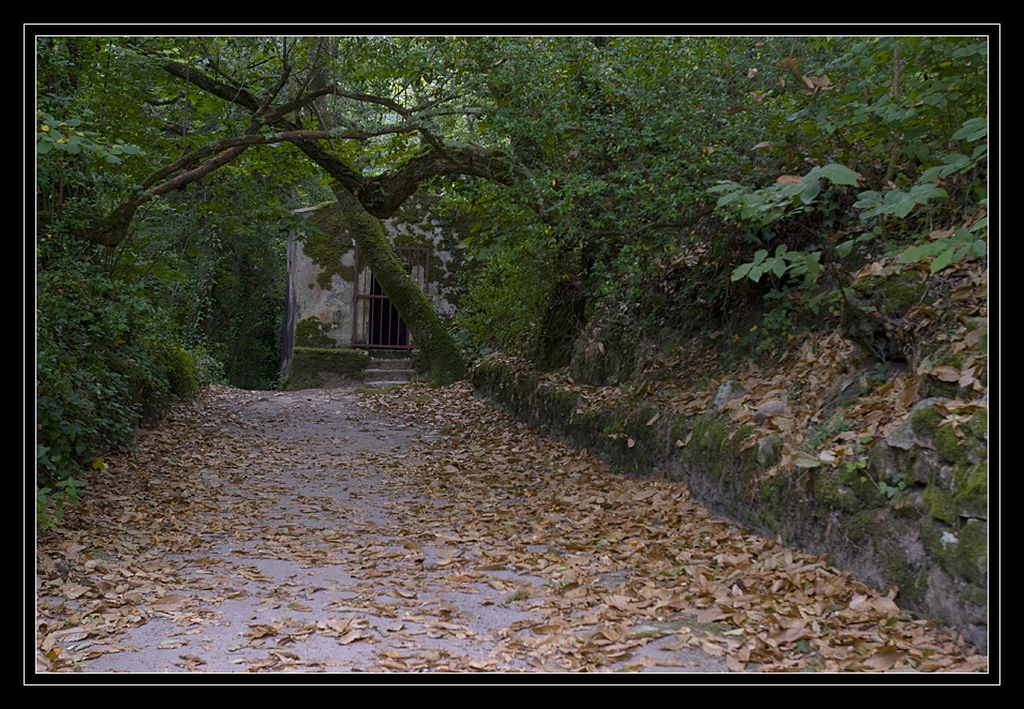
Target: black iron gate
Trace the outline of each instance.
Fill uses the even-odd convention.
[[[392,349],[412,349],[413,343],[408,327],[400,317],[397,310],[383,291],[368,265],[362,265],[358,249],[356,255],[356,273],[353,298],[353,346],[358,347]],[[429,277],[429,250],[423,247],[395,247],[396,254],[410,275],[425,293]]]

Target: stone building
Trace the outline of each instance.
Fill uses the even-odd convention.
[[[361,258],[336,204],[332,202],[296,211],[305,218],[306,226],[290,231],[287,250],[287,293],[282,349],[282,380],[288,388],[334,385],[336,379],[359,375],[369,361],[368,355],[409,355],[416,344],[394,306],[382,291],[368,265]],[[435,218],[427,206],[429,198],[409,199],[393,217],[382,221],[398,256],[411,276],[423,288],[443,319],[452,316],[455,310],[452,283],[462,246],[454,223]]]

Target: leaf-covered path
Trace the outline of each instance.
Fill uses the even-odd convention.
[[[823,563],[710,515],[678,483],[617,477],[590,455],[534,433],[472,396],[465,384],[437,390],[414,386],[372,396],[332,389],[274,393],[215,387],[142,436],[137,452],[106,461],[110,467],[91,476],[85,502],[60,529],[43,533],[38,542],[37,668],[42,671],[132,672],[195,671],[701,671],[809,670],[978,671],[987,663],[953,634],[901,613],[893,602]]]

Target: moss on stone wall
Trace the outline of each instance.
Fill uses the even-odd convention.
[[[935,432],[935,443],[936,449],[942,458],[948,462],[953,463],[960,463],[966,460],[967,454],[964,442],[959,438],[951,425],[947,424],[937,428]]]
[[[869,465],[778,470],[768,477],[757,446],[745,445],[753,430],[709,413],[692,417],[662,412],[641,401],[623,403],[612,409],[587,408],[576,414],[576,395],[567,390],[561,392],[537,373],[515,368],[499,358],[485,358],[474,370],[472,378],[479,392],[497,399],[519,417],[564,436],[604,457],[617,470],[641,477],[660,467],[673,480],[685,480],[693,496],[714,511],[816,554],[827,554],[832,562],[851,571],[876,588],[899,587],[899,603],[957,626],[976,644],[985,645],[984,609],[976,601],[986,582],[986,529],[981,518],[987,498],[987,468],[970,453],[954,469],[927,447],[941,426],[942,414],[933,408],[905,423],[920,439],[907,450],[892,450],[892,465],[876,471]],[[906,471],[923,461],[922,483],[916,484]],[[974,428],[983,429],[981,416],[966,439],[977,443]],[[884,495],[876,481],[900,488]]]
[[[951,494],[936,483],[927,486],[924,492],[923,500],[927,513],[935,518],[950,524],[955,524],[958,518],[958,514]]]
[[[303,245],[303,251],[320,269],[316,283],[324,290],[330,290],[332,286],[332,277],[336,274],[344,281],[352,282],[355,278],[354,266],[343,264],[343,258],[354,249],[354,244],[343,215],[336,202],[332,202],[320,206],[308,215],[307,223],[311,226],[298,236]]]
[[[967,521],[961,529],[952,531],[933,528],[928,531],[926,543],[933,555],[937,557],[942,567],[954,576],[963,578],[978,586],[984,586],[987,580],[987,527],[984,521],[971,519]]]
[[[905,271],[882,276],[869,276],[853,283],[852,288],[859,295],[867,299],[880,311],[892,317],[900,316],[923,299],[927,291],[927,284],[917,271]]]
[[[912,563],[907,552],[899,542],[889,535],[879,540],[878,546],[886,576],[898,589],[901,603],[918,604],[924,600],[924,596],[927,591],[928,577],[927,569],[921,565]],[[884,530],[879,530],[880,534],[885,534]]]
[[[365,351],[346,348],[320,348],[295,346],[293,352],[290,374],[283,388],[289,390],[322,387],[332,383],[349,379],[361,379],[363,371],[368,364],[369,358]]]
[[[985,460],[973,465],[961,464],[957,469],[955,476],[956,489],[953,498],[955,508],[960,516],[967,516],[987,518],[988,469]]]
[[[969,430],[974,437],[980,441],[987,440],[988,415],[986,410],[979,410],[973,415],[967,425]]]
[[[912,414],[911,420],[912,424],[912,429],[917,436],[924,438],[933,438],[944,417],[934,406],[929,406],[920,409]]]
[[[295,330],[294,342],[296,346],[305,347],[334,347],[337,343],[325,334],[323,324],[315,317],[307,317],[297,323]]]
[[[864,540],[875,526],[877,517],[877,510],[873,509],[866,509],[856,513],[845,519],[843,523],[843,528],[848,538],[851,542],[858,543]]]

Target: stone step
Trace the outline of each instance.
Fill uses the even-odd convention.
[[[414,373],[415,373],[413,369],[382,368],[368,368],[362,371],[371,378],[379,378],[381,377],[372,375],[382,375],[385,377],[400,378],[404,377],[411,378]]]
[[[368,355],[373,359],[409,359],[411,351],[407,349],[371,349],[366,350]]]
[[[384,380],[378,380],[376,381],[365,381],[364,386],[368,388],[380,388],[392,386],[409,384],[409,380],[396,380],[392,381]]]
[[[379,370],[407,370],[412,369],[411,364],[411,360],[407,358],[403,359],[383,359],[371,358],[369,361],[369,367],[368,371]]]

